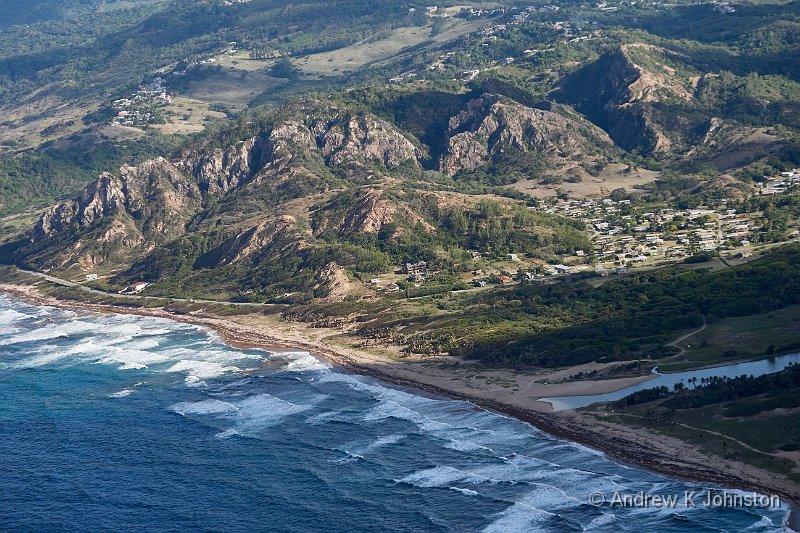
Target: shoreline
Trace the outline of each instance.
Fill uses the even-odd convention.
[[[496,412],[530,424],[550,435],[598,450],[617,461],[676,478],[696,482],[708,482],[730,488],[777,495],[790,507],[784,526],[800,533],[800,495],[795,484],[788,480],[776,479],[778,475],[746,464],[727,461],[703,453],[690,445],[665,436],[601,421],[588,415],[574,411],[549,412],[542,406],[532,409],[466,392],[445,384],[429,382],[398,373],[395,368],[359,359],[351,355],[352,350],[334,347],[312,339],[299,339],[284,332],[264,332],[251,325],[244,325],[221,316],[177,313],[160,308],[140,308],[57,299],[40,293],[34,287],[1,285],[0,292],[36,305],[111,314],[124,314],[166,319],[201,326],[216,332],[224,342],[235,347],[251,347],[269,350],[302,350],[321,358],[346,371],[375,378],[388,383],[439,397],[469,402],[481,408]]]

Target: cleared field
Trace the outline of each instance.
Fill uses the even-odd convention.
[[[147,134],[144,130],[138,128],[125,126],[113,126],[109,124],[89,127],[74,134],[59,138],[52,142],[52,147],[59,149],[82,148],[87,148],[98,143],[108,141],[115,141],[115,142],[138,139]]]
[[[187,97],[177,96],[172,99],[171,104],[167,107],[166,114],[167,124],[158,125],[154,125],[153,128],[167,134],[192,133],[203,131],[208,124],[213,121],[226,118],[226,114],[218,111],[213,111],[209,109],[209,103]]]
[[[28,99],[14,106],[10,106],[0,109],[0,152],[31,148],[43,143],[76,133],[85,127],[81,120],[86,114],[97,109],[97,105],[88,105],[69,103],[58,97],[51,94],[42,94],[41,97]]]
[[[710,324],[702,331],[676,344],[680,348],[687,350],[677,362],[659,365],[660,370],[675,371],[686,368],[730,362],[736,359],[766,357],[768,347],[772,345],[777,349],[784,345],[800,340],[800,306],[795,305],[773,312],[745,317],[726,318]]]
[[[216,64],[225,68],[250,72],[265,71],[271,67],[275,63],[275,59],[250,59],[249,52],[241,50],[231,54],[223,54],[216,57]]]
[[[510,186],[512,188],[537,198],[544,198],[555,197],[559,191],[563,191],[573,198],[600,198],[607,197],[613,190],[622,188],[629,192],[638,192],[636,187],[655,181],[662,173],[641,168],[626,173],[627,164],[611,164],[597,176],[588,175],[580,169],[583,180],[577,183],[564,182],[554,185],[543,185],[537,180],[522,180]]]
[[[107,12],[147,5],[163,3],[166,0],[111,0],[105,2],[98,7],[98,11],[103,12]]]
[[[400,53],[405,49],[418,45],[431,39],[431,27],[406,27],[391,31],[388,36],[382,39],[370,42],[363,42],[333,51],[314,54],[300,58],[294,62],[295,66],[302,71],[306,77],[317,78],[324,76],[334,76],[353,71],[365,65],[389,58]]]
[[[212,74],[203,80],[191,82],[186,95],[193,99],[209,103],[221,103],[237,109],[243,108],[258,95],[267,90],[279,86],[288,80],[273,77],[261,71],[252,71],[238,70],[234,68],[223,68],[221,72]]]
[[[19,238],[21,233],[31,228],[41,214],[41,209],[35,209],[15,215],[0,218],[0,244]]]

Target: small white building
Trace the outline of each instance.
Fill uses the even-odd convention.
[[[128,286],[128,287],[119,293],[123,294],[137,294],[143,291],[149,284],[148,282],[143,282],[139,281],[141,282],[136,282]]]

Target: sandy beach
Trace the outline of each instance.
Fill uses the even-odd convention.
[[[691,445],[666,436],[602,421],[593,416],[573,411],[552,412],[550,404],[539,400],[545,397],[601,394],[614,391],[652,378],[648,376],[603,380],[575,380],[572,376],[580,372],[602,369],[603,365],[587,365],[554,371],[533,373],[486,369],[448,357],[426,358],[400,358],[390,347],[368,346],[355,347],[353,338],[334,328],[313,328],[300,323],[282,321],[274,316],[250,314],[221,317],[201,311],[190,314],[175,313],[159,308],[132,307],[59,300],[41,293],[35,286],[0,284],[0,292],[40,305],[78,309],[102,313],[131,314],[169,319],[211,328],[227,342],[238,347],[256,347],[269,350],[291,349],[307,351],[351,372],[372,376],[392,384],[416,389],[429,394],[472,402],[477,405],[527,422],[550,434],[600,450],[619,461],[639,466],[671,476],[779,496],[795,508],[786,520],[793,530],[800,531],[800,487],[789,479],[747,464],[710,455]]]

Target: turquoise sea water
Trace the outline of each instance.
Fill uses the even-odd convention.
[[[613,462],[598,452],[550,437],[527,424],[461,402],[429,398],[388,386],[377,380],[336,371],[307,354],[234,350],[208,330],[165,320],[128,316],[109,316],[35,307],[0,295],[0,530],[5,531],[392,531],[610,531],[755,531],[780,531],[786,508],[678,506],[673,508],[629,507],[610,503],[614,493],[674,496],[693,490],[704,496],[708,486],[675,480]],[[590,503],[594,493],[603,493],[606,503]]]

